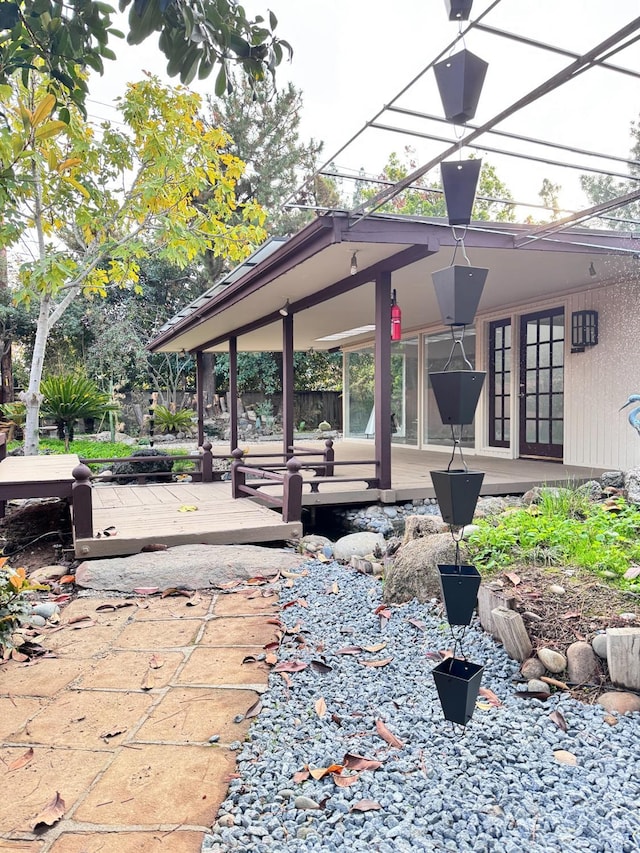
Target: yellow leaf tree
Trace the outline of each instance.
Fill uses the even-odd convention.
[[[144,258],[155,255],[184,268],[208,250],[237,263],[264,239],[262,207],[251,201],[240,206],[235,191],[245,165],[228,151],[232,141],[223,130],[207,123],[200,113],[200,97],[182,87],[167,87],[151,76],[141,82],[130,84],[118,107],[122,118],[117,124],[105,123],[96,131],[72,108],[68,124],[51,118],[56,102],[52,95],[26,90],[20,86],[0,87],[7,107],[8,125],[0,134],[0,168],[11,170],[12,180],[1,193],[0,246],[8,247],[30,236],[35,244],[34,260],[21,266],[17,300],[38,305],[38,318],[28,387],[22,396],[26,405],[25,454],[37,453],[41,378],[47,339],[52,327],[76,299],[105,296],[109,288],[138,288],[138,264]]]

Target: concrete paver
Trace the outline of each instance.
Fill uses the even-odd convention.
[[[54,657],[40,657],[26,664],[11,660],[0,664],[0,766],[5,766],[5,785],[20,794],[0,798],[0,853],[161,853],[200,853],[203,836],[214,820],[235,768],[235,754],[226,744],[245,738],[251,721],[232,722],[253,705],[269,679],[265,660],[242,663],[247,656],[264,656],[264,645],[275,639],[277,626],[268,622],[278,616],[277,595],[261,595],[262,589],[252,588],[218,596],[196,593],[190,607],[183,596],[136,598],[78,598],[62,610],[59,626],[42,630],[44,646]],[[64,801],[64,815],[50,827],[33,832],[34,820],[57,792]]]

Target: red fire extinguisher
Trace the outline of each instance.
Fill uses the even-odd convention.
[[[391,341],[400,341],[402,337],[402,313],[400,308],[397,303],[395,288],[392,293],[391,312]]]

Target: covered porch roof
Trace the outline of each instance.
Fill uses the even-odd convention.
[[[372,339],[375,320],[374,282],[378,274],[389,271],[403,311],[404,334],[439,322],[439,313],[430,273],[451,263],[457,239],[447,221],[375,214],[356,221],[343,212],[334,211],[319,217],[289,239],[272,238],[193,303],[165,323],[148,347],[153,351],[227,351],[229,338],[236,338],[238,351],[277,351],[282,349],[282,313],[287,302],[289,314],[295,315],[294,342],[295,350],[327,350]],[[640,239],[624,233],[580,228],[558,230],[506,223],[473,222],[466,232],[464,242],[471,264],[490,269],[480,306],[482,312],[504,309],[552,294],[559,296],[580,289],[605,285],[640,276]],[[460,248],[455,263],[466,263]],[[357,270],[352,274],[352,259],[355,253]],[[359,334],[340,335],[361,328]]]

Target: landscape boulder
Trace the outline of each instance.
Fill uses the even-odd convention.
[[[626,490],[628,501],[634,503],[640,503],[640,467],[636,467],[626,472],[624,478],[624,486]]]
[[[581,641],[577,641],[569,645],[567,652],[567,665],[569,681],[578,684],[586,684],[598,677],[600,670],[598,659],[590,643]]]
[[[405,520],[403,540],[403,544],[415,539],[431,535],[448,531],[448,527],[439,515],[408,515]]]
[[[386,570],[383,597],[386,603],[403,603],[415,598],[422,603],[441,596],[440,575],[437,566],[441,564],[454,564],[456,545],[449,533],[439,533],[405,542],[395,554],[392,565]]]
[[[616,712],[620,714],[632,713],[640,711],[640,696],[635,694],[621,691],[613,691],[602,694],[596,701],[609,712]]]
[[[377,548],[383,552],[385,548],[385,540],[383,534],[364,531],[346,535],[340,538],[333,546],[333,555],[336,560],[343,561],[349,561],[352,556],[356,556],[363,557],[373,553]]]

